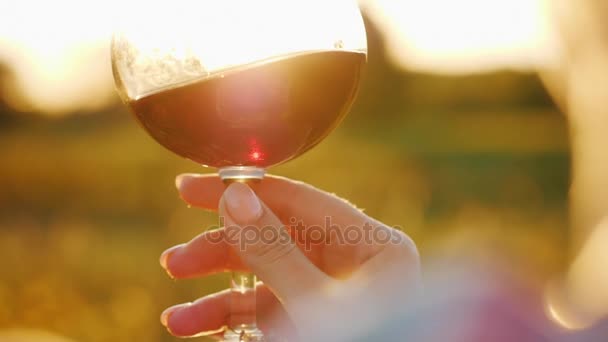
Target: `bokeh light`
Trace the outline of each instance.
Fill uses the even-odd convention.
[[[411,0],[367,0],[362,3],[370,9],[373,16],[377,18],[387,36],[390,55],[397,64],[405,67],[443,73],[462,73],[486,71],[503,68],[526,69],[546,68],[553,66],[558,62],[561,49],[559,39],[552,24],[550,2],[546,0],[466,0],[460,1],[438,0],[421,1]]]
[[[118,8],[120,1],[79,1],[64,0],[44,2],[26,0],[24,1],[3,1],[0,5],[0,61],[10,65],[15,75],[14,96],[7,99],[15,108],[23,111],[32,110],[57,114],[82,110],[99,110],[115,97],[112,91],[112,78],[108,73],[109,63],[108,41],[112,23],[112,15]]]

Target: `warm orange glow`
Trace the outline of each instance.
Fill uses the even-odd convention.
[[[134,24],[138,18],[131,9],[152,4],[139,1],[85,1],[59,0],[55,1],[5,0],[0,3],[0,61],[8,64],[17,74],[17,91],[23,94],[23,100],[9,99],[14,106],[23,109],[34,109],[46,112],[59,113],[83,109],[94,109],[105,105],[114,95],[108,57],[109,36],[118,13],[127,14]],[[372,13],[387,34],[390,54],[401,66],[436,72],[468,72],[504,67],[526,68],[550,63],[559,49],[549,24],[546,0],[465,0],[461,1],[441,0],[360,0]],[[324,22],[331,23],[331,11],[337,8],[336,1],[324,1],[327,16],[309,12],[291,2],[275,1],[276,5],[299,11],[301,20],[307,23],[305,28],[323,34]],[[254,54],[266,49],[284,49],[297,40],[292,37],[298,32],[272,30],[265,33],[272,36],[283,35],[284,47],[265,46],[258,41],[247,50]],[[208,55],[207,65],[212,69],[240,61],[226,60],[226,56],[243,56],[239,54]],[[259,19],[252,1],[240,1],[240,6],[253,6],[248,16],[236,19],[240,22],[254,22]],[[240,33],[235,30],[235,49],[243,50],[243,44],[249,42]],[[212,4],[221,7],[236,0],[207,2],[196,1],[187,4]],[[226,24],[218,23],[222,29],[235,26]],[[197,11],[191,8],[187,13],[198,15]],[[306,34],[311,39],[315,40],[315,35]],[[170,23],[161,23],[159,29]],[[251,34],[259,32],[250,29]]]
[[[118,1],[90,2],[79,2],[68,0],[46,1],[18,0],[0,2],[0,62],[7,63],[17,76],[16,90],[23,94],[24,101],[9,99],[15,107],[25,110],[31,109],[54,113],[58,113],[82,109],[93,109],[100,108],[113,96],[108,54],[106,43],[109,32],[110,17]]]
[[[387,35],[390,54],[396,63],[405,67],[435,72],[459,73],[502,68],[532,68],[555,63],[560,49],[550,18],[549,0],[462,0],[458,1],[446,0],[361,0],[365,7],[371,11],[373,17]]]
[[[187,0],[169,7],[164,3],[146,3],[145,15],[128,16],[121,18],[116,37],[114,54],[122,56],[129,50],[128,57],[120,57],[114,65],[122,77],[129,98],[137,99],[157,92],[164,86],[186,83],[218,73],[226,69],[267,59],[296,53],[329,50],[338,47],[344,50],[365,51],[367,47],[363,21],[355,0],[310,0],[291,2],[280,0],[259,0],[255,1],[237,0],[207,1]],[[161,87],[157,79],[163,79]]]

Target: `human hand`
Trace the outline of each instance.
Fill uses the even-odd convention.
[[[184,175],[177,178],[177,186],[182,198],[190,205],[209,210],[217,210],[225,225],[222,229],[204,233],[185,244],[174,247],[164,252],[161,257],[161,264],[171,276],[177,279],[194,278],[226,271],[243,270],[253,271],[264,284],[257,287],[258,325],[268,335],[277,335],[290,340],[320,340],[324,338],[337,340],[355,332],[364,323],[370,324],[370,316],[379,319],[405,304],[415,293],[419,284],[419,259],[415,245],[406,235],[371,218],[344,200],[305,184],[278,177],[268,177],[258,184],[247,185],[235,183],[227,188],[217,176]],[[229,309],[229,292],[225,291],[199,299],[195,302],[171,307],[162,314],[161,321],[173,335],[184,337],[206,333],[215,334],[228,324]],[[245,231],[258,232],[246,238]]]

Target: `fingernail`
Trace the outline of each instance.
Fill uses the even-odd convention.
[[[171,257],[177,250],[181,249],[184,245],[182,244],[183,245],[178,245],[168,249],[161,254],[160,259],[160,265],[166,270],[169,275],[173,278],[173,277],[169,271],[168,266],[168,262]]]
[[[253,222],[260,218],[262,211],[262,206],[258,198],[251,188],[244,184],[240,183],[232,183],[226,190],[223,195],[228,213],[237,223],[246,223]]]
[[[177,176],[175,181],[175,185],[178,190],[180,190],[184,184],[188,179],[192,178],[192,175],[188,174],[182,174]]]
[[[160,319],[162,325],[168,328],[168,322],[170,317],[179,307],[179,305],[178,305],[168,308],[162,312]]]

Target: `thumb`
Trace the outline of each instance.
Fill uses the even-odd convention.
[[[219,205],[219,212],[224,221],[226,233],[229,242],[246,265],[286,304],[293,301],[299,296],[316,290],[327,283],[330,279],[327,275],[311,263],[296,245],[282,223],[276,216],[257,196],[251,188],[241,183],[233,183],[225,191]]]

